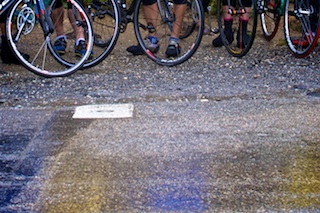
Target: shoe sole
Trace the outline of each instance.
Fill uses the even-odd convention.
[[[75,56],[80,58],[84,56],[83,55],[79,53],[75,53]],[[93,59],[94,55],[92,53],[90,56],[89,54],[88,60],[89,60]]]
[[[138,52],[140,51],[135,52],[129,51],[127,47],[127,52],[128,52],[135,56],[142,55],[146,54],[143,52]],[[155,54],[159,51],[160,47],[159,45],[158,47],[157,47],[152,51],[149,49],[151,52]]]
[[[54,51],[60,55],[64,55],[65,53],[65,51],[58,50]]]

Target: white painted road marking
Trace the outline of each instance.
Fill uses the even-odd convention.
[[[108,118],[129,118],[133,116],[133,111],[134,107],[133,104],[127,103],[129,104],[112,104],[92,105],[88,105],[76,107],[75,112],[73,116],[73,118],[78,119],[87,119]]]

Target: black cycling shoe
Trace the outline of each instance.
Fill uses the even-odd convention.
[[[133,45],[127,48],[127,51],[131,53],[136,56],[137,55],[141,55],[145,54],[145,53],[140,45],[139,44],[137,45]],[[155,47],[150,47],[148,48],[151,52],[156,53],[159,51],[159,45]]]
[[[224,45],[220,34],[217,38],[212,41],[212,45],[215,47],[222,47]],[[226,35],[227,39],[230,45],[232,43],[234,39],[233,34],[229,34],[231,35]]]
[[[158,38],[151,36],[147,36],[149,37],[144,40],[144,44],[145,44],[147,49],[151,51],[153,53],[157,53],[159,50],[159,45]],[[136,45],[134,45],[127,48],[127,51],[133,54],[134,55],[143,55],[144,53],[144,52],[140,44]]]
[[[180,48],[179,41],[176,39],[170,39],[169,42],[169,44],[167,48],[165,54],[166,52],[167,57],[178,57],[176,56],[180,55],[181,51],[181,46]]]
[[[144,53],[144,52],[141,46],[139,44],[137,45],[133,45],[127,48],[126,50],[134,55],[143,55]]]
[[[234,38],[234,37],[232,29],[233,20],[224,20],[224,33],[230,45],[233,42]],[[222,47],[224,45],[220,34],[217,38],[212,41],[212,45],[215,47]]]

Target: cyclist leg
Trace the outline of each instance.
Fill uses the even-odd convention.
[[[186,12],[187,7],[186,0],[174,0],[174,5],[173,12],[175,17],[175,21],[174,21],[171,35],[169,39],[169,44],[166,51],[166,54],[168,57],[175,56],[179,55],[181,51],[181,48],[179,44],[180,40],[179,39],[180,29],[182,25],[185,12]]]
[[[64,55],[66,50],[67,42],[67,41],[63,26],[64,14],[64,9],[61,0],[57,0],[53,6],[53,9],[51,15],[52,22],[53,22],[56,34],[56,40],[54,44],[54,50],[61,55]]]
[[[228,1],[226,0],[224,0],[222,4],[223,4],[222,10],[223,10],[224,31],[224,32],[229,43],[232,43],[234,39],[233,36],[232,29],[233,19],[232,15],[228,13],[229,8]],[[222,47],[223,45],[221,35],[220,35],[212,41],[212,45],[215,47]],[[234,0],[232,0],[231,3],[231,7],[233,7],[236,5],[236,1]]]
[[[169,44],[166,51],[167,56],[175,56],[180,54],[179,37],[180,30],[183,20],[184,14],[186,10],[187,6],[186,4],[186,0],[176,0],[174,6],[175,22],[173,23],[173,27],[171,36],[169,39]],[[143,3],[143,11],[146,17],[147,22],[149,26],[155,26],[157,23],[153,23],[158,15],[158,11],[157,4],[155,0],[150,1],[146,0]],[[159,49],[158,38],[156,37],[156,33],[149,29],[149,35],[145,42],[146,42],[148,49],[156,53]],[[139,55],[144,54],[143,50],[140,45],[135,45],[127,48],[127,51],[135,55]]]
[[[251,10],[252,0],[244,0],[242,1],[244,8],[245,6],[246,13],[242,14],[239,19],[239,25],[240,25],[238,30],[237,37],[238,46],[242,45],[240,44],[246,45],[249,40],[250,39],[248,34],[247,33],[247,26],[250,18],[250,14]]]
[[[84,55],[86,51],[86,42],[84,30],[82,27],[78,27],[76,24],[75,15],[73,12],[71,3],[68,3],[68,17],[70,21],[73,28],[76,40],[75,44],[75,48],[74,50],[76,55],[80,57]],[[85,5],[84,4],[83,0],[78,0],[78,1],[81,5]],[[93,50],[89,58],[91,59],[93,56]]]
[[[175,0],[174,3],[173,14],[174,12],[175,18],[175,22],[173,23],[173,27],[171,37],[176,38],[176,39],[179,38],[180,28],[183,21],[184,15],[187,8],[186,0]]]
[[[64,30],[63,24],[64,16],[64,9],[61,0],[57,0],[51,15],[51,17],[55,27],[56,37],[57,35],[56,40],[54,44],[54,48],[56,52],[57,52],[61,55],[65,54],[66,49],[67,45],[67,36]],[[85,54],[86,50],[86,42],[84,34],[84,29],[81,27],[77,27],[75,19],[74,14],[71,7],[72,7],[71,3],[68,2],[68,17],[74,31],[75,40],[75,46],[74,51],[76,55],[77,56],[81,57]],[[81,4],[83,4],[82,0],[77,1]],[[91,53],[91,57],[92,55],[94,53]]]
[[[151,60],[155,61],[158,64],[168,66],[174,66],[182,63],[189,59],[196,51],[200,44],[204,29],[204,20],[202,4],[201,0],[187,0],[186,3],[187,8],[185,12],[183,6],[179,8],[184,2],[178,2],[174,0],[158,0],[159,12],[160,12],[157,18],[157,25],[154,26],[159,40],[160,46],[159,50],[155,53],[150,50],[145,43],[145,39],[149,34],[145,15],[143,10],[144,0],[138,0],[134,10],[134,28],[137,39],[143,50]],[[183,16],[183,23],[181,27],[182,18]],[[171,41],[176,39],[179,42]],[[176,25],[174,29],[172,28]]]
[[[144,0],[143,3],[143,12],[149,28],[148,36],[145,41],[147,48],[153,52],[157,52],[159,49],[159,44],[158,39],[156,35],[156,32],[153,27],[154,26],[158,23],[154,22],[157,20],[158,13],[159,13],[157,4],[156,0]],[[144,54],[144,52],[142,48],[139,44],[137,45],[133,45],[127,48],[127,51],[133,54],[134,55],[140,55]]]
[[[68,34],[67,33],[67,38],[68,36],[72,37],[76,37],[78,39],[83,38],[81,39],[85,40],[84,38],[84,34],[82,33],[84,33],[83,29],[77,29],[76,22],[75,20],[73,11],[71,7],[72,7],[71,3],[68,3],[68,18],[70,22],[71,23],[73,28],[73,32]],[[85,5],[84,4],[83,0],[78,0],[78,1],[81,5]]]

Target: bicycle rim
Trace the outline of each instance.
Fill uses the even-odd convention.
[[[36,5],[31,3],[25,4],[23,0],[18,0],[13,6],[9,13],[7,21],[7,35],[9,43],[14,53],[20,61],[27,69],[36,74],[45,77],[60,77],[69,75],[80,69],[91,53],[91,49],[93,44],[93,35],[90,21],[83,8],[83,7],[73,0],[69,1],[78,18],[78,28],[86,27],[85,36],[87,44],[85,52],[81,57],[75,56],[74,48],[75,40],[73,39],[67,39],[67,47],[64,54],[60,54],[54,50],[53,46],[56,36],[55,32],[48,32],[46,35],[44,32],[47,26],[44,21],[44,26],[40,26],[41,20],[36,15]],[[73,32],[73,27],[76,23],[69,21],[64,8],[60,13],[55,14],[67,20],[62,23],[64,23],[64,29],[66,33]],[[54,0],[49,8],[52,8],[56,1]],[[48,9],[48,13],[51,14],[52,10]]]

